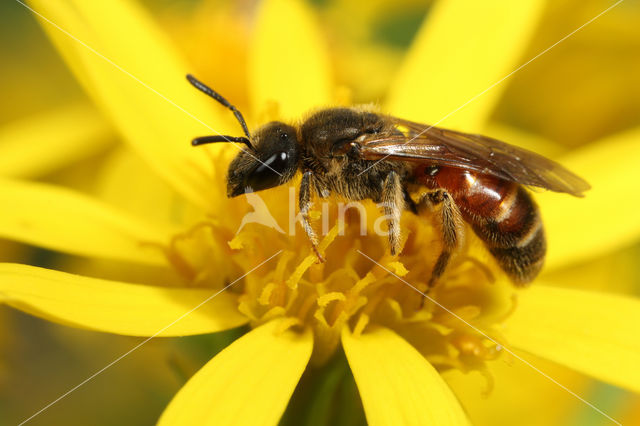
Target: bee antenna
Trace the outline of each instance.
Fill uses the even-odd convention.
[[[234,106],[228,102],[225,98],[203,83],[190,74],[187,74],[186,78],[194,87],[211,97],[232,111],[239,122],[240,123],[247,138],[250,139],[250,134],[248,128],[244,119],[240,111]],[[232,138],[226,136],[224,138]]]
[[[238,137],[223,135],[214,135],[212,136],[205,136],[196,138],[191,141],[192,146],[197,146],[211,143],[222,142],[233,142],[242,143],[246,145],[251,149],[253,149],[249,139],[245,137]]]

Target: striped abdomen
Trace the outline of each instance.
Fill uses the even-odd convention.
[[[527,192],[521,185],[492,176],[479,174],[462,169],[442,167],[432,171],[431,182],[448,191],[459,208],[464,220],[470,224],[475,232],[483,241],[500,266],[516,284],[525,284],[533,280],[539,272],[543,264],[546,251],[546,241],[538,208]]]

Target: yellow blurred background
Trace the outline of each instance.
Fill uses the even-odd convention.
[[[32,14],[15,0],[0,3],[0,94],[0,176],[20,177],[64,184],[92,194],[99,187],[101,168],[119,154],[120,142],[115,131],[93,106],[42,31]],[[640,2],[628,0],[557,46],[502,83],[507,87],[493,118],[496,128],[516,127],[537,138],[554,142],[547,150],[558,153],[640,124]],[[55,325],[0,306],[0,424],[17,424],[139,343],[140,339],[89,332]],[[196,370],[239,333],[234,331],[215,336],[155,339],[36,418],[31,424],[153,424],[174,394]],[[380,102],[418,28],[429,13],[430,1],[404,0],[395,1],[309,0],[320,20],[332,55],[333,73],[345,103]],[[226,97],[242,109],[248,105],[246,82],[247,43],[257,2],[212,0],[146,0],[142,2],[205,81],[214,81]],[[600,0],[569,0],[550,3],[521,63],[536,55],[614,3]],[[601,274],[612,290],[638,294],[640,246],[636,245],[566,273]],[[567,376],[567,380],[578,380],[584,397],[625,424],[640,424],[640,399],[611,386]],[[83,263],[78,259],[0,239],[0,261],[26,263],[48,267]],[[565,412],[548,421],[569,425],[605,424],[605,420],[578,401],[567,397]],[[61,138],[55,133],[69,112],[81,121],[54,146],[86,144],[86,149],[68,149],[69,155],[53,155],[47,151],[48,138]],[[16,140],[25,145],[23,152],[39,164],[44,156],[50,162],[30,170],[13,168]],[[345,414],[342,425],[360,424],[365,420],[357,402],[340,408]],[[357,400],[357,393],[347,370],[342,371],[346,401]],[[282,423],[297,423],[296,398]],[[636,283],[634,288],[617,288],[616,275],[635,278],[619,281]],[[624,205],[624,200],[611,200],[612,214]],[[605,226],[610,217],[593,226]]]

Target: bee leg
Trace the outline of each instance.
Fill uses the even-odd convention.
[[[310,223],[309,218],[309,211],[312,205],[312,193],[315,180],[311,171],[303,172],[303,175],[300,186],[299,202],[299,206],[301,217],[301,221],[303,228],[307,235],[311,243],[313,251],[315,253],[319,263],[323,263],[325,260],[318,250],[318,246],[319,242],[318,237]]]
[[[440,218],[443,246],[442,251],[437,260],[433,269],[432,274],[428,282],[428,287],[432,288],[440,277],[444,272],[453,252],[462,245],[464,234],[463,220],[460,211],[450,195],[444,190],[439,189],[423,195],[418,203],[419,209],[428,208],[431,210],[437,205],[442,205]]]
[[[382,190],[382,206],[384,214],[387,219],[389,241],[391,254],[394,255],[400,251],[400,216],[405,204],[405,191],[401,183],[399,175],[395,172],[390,172],[385,179]]]

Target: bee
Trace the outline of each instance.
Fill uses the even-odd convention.
[[[524,186],[537,187],[581,197],[590,187],[588,183],[557,163],[533,152],[484,136],[443,129],[357,108],[327,108],[315,112],[299,125],[295,126],[278,121],[270,122],[250,134],[242,114],[222,96],[188,74],[190,83],[232,111],[242,127],[246,136],[238,137],[220,135],[199,137],[192,141],[193,146],[217,142],[235,142],[247,145],[230,164],[227,179],[227,192],[229,197],[276,187],[290,181],[299,170],[302,174],[299,196],[299,207],[302,225],[319,260],[324,261],[318,250],[318,237],[310,223],[309,214],[314,194],[324,199],[333,193],[354,201],[368,199],[380,204],[387,220],[390,251],[393,256],[400,250],[400,215],[404,209],[419,215],[424,210],[436,212],[442,239],[442,247],[428,282],[430,288],[444,272],[451,257],[464,241],[465,221],[482,241],[499,266],[516,286],[521,286],[532,281],[542,268],[546,251],[546,241],[539,209]]]

